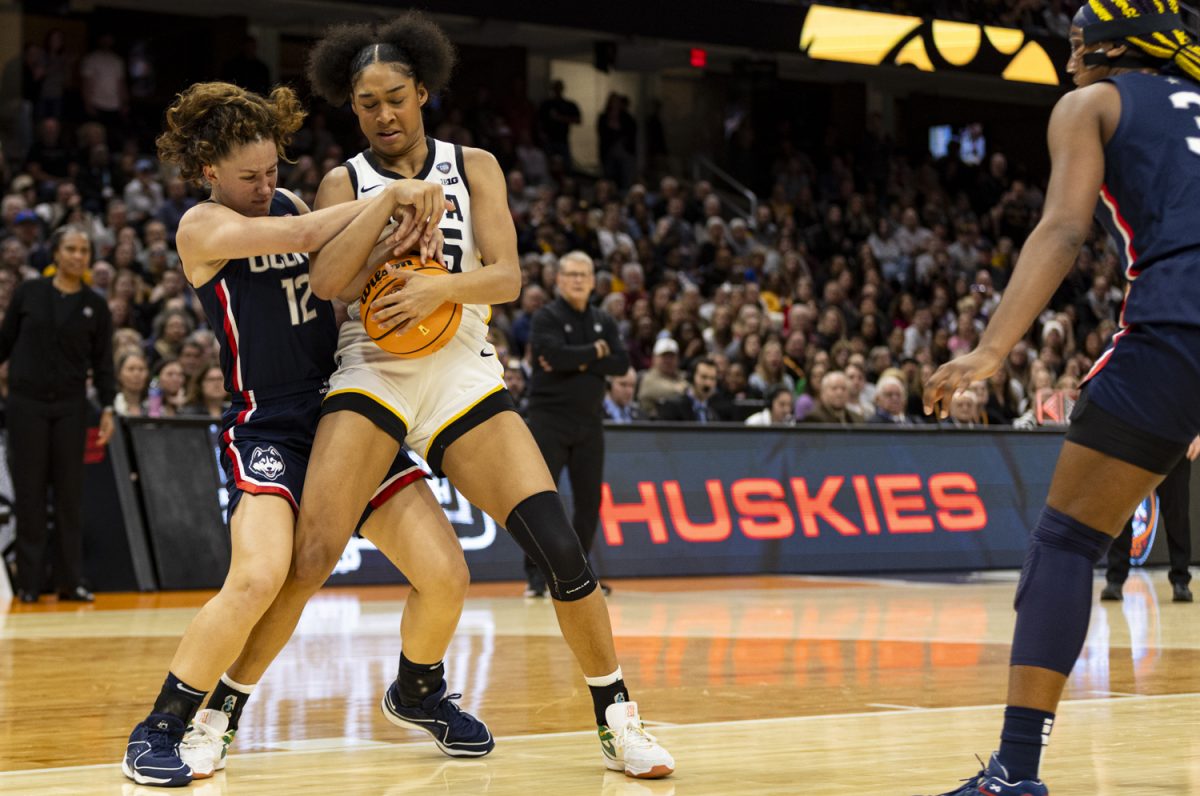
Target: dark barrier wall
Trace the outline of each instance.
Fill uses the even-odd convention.
[[[1014,568],[1022,563],[1027,535],[1041,509],[1062,437],[1059,433],[996,431],[767,429],[661,426],[610,426],[600,531],[594,553],[599,572],[605,577],[753,573],[852,573]],[[143,509],[125,525],[141,529],[142,519],[161,588],[189,588],[219,585],[228,563],[228,536],[223,524],[223,477],[216,463],[215,435],[207,421],[140,421],[126,424]],[[522,578],[521,552],[506,533],[443,480],[429,482],[460,537],[474,580]],[[365,540],[354,539],[346,549],[329,584],[395,583],[402,580],[387,560]],[[1165,543],[1160,532],[1150,563],[1165,562]],[[1200,524],[1193,520],[1193,538],[1200,536]]]

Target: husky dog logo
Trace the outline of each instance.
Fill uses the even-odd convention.
[[[435,165],[439,172],[446,174],[450,171],[451,166],[449,162],[441,162]]]
[[[249,470],[261,476],[271,480],[277,479],[285,470],[285,466],[281,456],[274,446],[269,446],[266,450],[256,447],[251,455]]]

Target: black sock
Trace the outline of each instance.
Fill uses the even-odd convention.
[[[169,672],[151,713],[164,713],[179,717],[186,725],[199,707],[205,695],[204,691],[191,687]]]
[[[419,707],[427,697],[440,689],[444,680],[444,666],[442,661],[432,664],[413,663],[402,653],[400,657],[397,679],[401,705],[405,707]]]
[[[620,702],[630,702],[629,693],[622,679],[617,679],[614,683],[600,686],[588,686],[592,696],[597,726],[607,725],[606,710],[609,705]]]
[[[250,693],[231,686],[226,677],[222,677],[212,692],[206,707],[224,713],[228,719],[228,730],[237,731],[240,716]]]
[[[1000,747],[997,756],[1012,781],[1037,780],[1041,755],[1048,742],[1055,714],[1035,709],[1009,706],[1005,711]]]

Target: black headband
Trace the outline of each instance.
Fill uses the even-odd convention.
[[[1180,16],[1175,13],[1165,13],[1104,21],[1088,25],[1082,28],[1084,44],[1091,44],[1109,41],[1116,41],[1130,37],[1153,33],[1184,29]]]

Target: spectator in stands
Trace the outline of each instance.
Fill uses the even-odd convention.
[[[148,158],[142,158],[137,161],[135,167],[135,178],[125,186],[123,196],[129,220],[134,225],[141,225],[149,219],[155,218],[163,206],[164,200],[163,188],[157,177],[157,171],[154,161]]]
[[[785,426],[794,425],[796,420],[793,410],[793,396],[789,390],[782,388],[776,388],[771,392],[768,402],[767,407],[753,414],[744,421],[746,426]]]
[[[784,388],[790,393],[794,391],[796,386],[795,380],[785,367],[783,348],[778,339],[773,337],[762,344],[755,365],[753,373],[749,380],[750,385],[764,395],[772,393],[777,388]]]
[[[868,423],[881,424],[913,425],[915,420],[904,411],[908,400],[907,389],[899,371],[890,371],[880,378],[876,386],[876,413],[868,419]]]
[[[821,379],[818,400],[805,416],[802,422],[834,424],[846,426],[859,424],[865,422],[862,418],[848,409],[850,395],[848,380],[844,372],[835,370],[827,372]]]
[[[98,35],[94,49],[83,57],[80,64],[80,74],[83,82],[81,91],[85,113],[89,119],[99,122],[106,130],[110,146],[123,134],[129,107],[129,92],[124,59],[114,51],[114,36],[108,32],[103,32]]]
[[[631,366],[626,373],[620,376],[609,378],[607,392],[603,406],[606,419],[619,424],[627,424],[643,419],[643,415],[634,400],[637,383],[637,373]]]
[[[188,399],[182,414],[206,416],[219,421],[230,404],[229,396],[224,387],[224,377],[219,364],[211,363],[205,367],[200,376],[192,381],[188,390]]]
[[[167,230],[170,246],[175,247],[175,237],[181,218],[186,211],[196,204],[196,200],[188,195],[186,182],[177,177],[172,177],[166,184],[165,198],[157,210],[156,218],[164,224]]]
[[[240,52],[224,64],[221,71],[221,79],[247,89],[265,97],[269,95],[271,88],[270,69],[257,55],[257,41],[255,37],[247,35],[242,39]]]
[[[506,362],[503,378],[506,387],[511,395],[517,412],[523,417],[527,417],[529,401],[527,389],[527,377],[520,361],[513,359]]]
[[[690,382],[682,394],[660,400],[657,407],[659,420],[705,423],[730,419],[720,414],[718,407],[710,405],[710,399],[714,396],[717,384],[717,368],[714,360],[706,358],[697,361],[692,371]]]
[[[949,417],[943,424],[947,427],[962,429],[977,428],[980,415],[976,394],[971,389],[957,391],[952,398],[951,403]]]
[[[864,358],[860,355],[852,355],[851,360],[844,369],[847,381],[848,395],[846,407],[849,412],[863,422],[875,413],[874,403],[875,386],[867,381],[865,368],[862,362]]]
[[[41,594],[47,541],[47,489],[52,483],[56,534],[55,578],[60,599],[91,602],[92,596],[83,584],[82,559],[83,548],[81,507],[84,451],[89,410],[86,390],[89,372],[103,406],[98,441],[105,445],[113,430],[112,324],[104,299],[84,287],[84,276],[91,259],[91,243],[84,229],[68,226],[57,231],[50,241],[55,275],[27,281],[16,289],[0,326],[0,363],[9,362],[9,392],[6,409],[10,462],[16,506],[18,600],[35,603]]]
[[[553,80],[550,89],[550,95],[539,107],[538,116],[546,150],[550,157],[561,157],[564,167],[569,173],[574,167],[570,147],[569,136],[570,126],[581,124],[582,118],[578,105],[564,96],[564,85],[562,80]]]
[[[532,284],[526,287],[522,293],[520,300],[521,308],[512,324],[511,339],[513,353],[519,357],[524,357],[529,341],[532,328],[532,319],[535,313],[547,303],[547,293],[541,286]]]
[[[157,395],[158,406],[148,406],[150,416],[175,417],[181,413],[188,400],[185,375],[182,366],[177,359],[165,359],[159,362],[150,387],[150,397]]]
[[[154,319],[154,334],[146,349],[149,363],[153,367],[162,359],[179,359],[185,338],[194,330],[194,321],[187,311],[180,309],[164,309]]]
[[[661,401],[681,395],[688,389],[688,381],[680,374],[678,342],[669,337],[663,337],[656,340],[653,347],[653,364],[642,377],[638,389],[638,404],[644,416],[655,419],[658,415],[658,406]]]
[[[149,368],[145,354],[138,351],[127,350],[117,357],[116,371],[117,393],[113,403],[115,413],[120,416],[143,416],[147,414],[147,394],[149,378]]]

